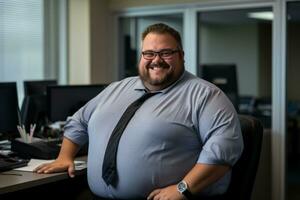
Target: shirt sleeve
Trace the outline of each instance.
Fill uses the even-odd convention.
[[[199,163],[228,165],[233,166],[239,158],[243,150],[243,140],[239,120],[236,112],[232,104],[223,92],[218,89],[214,89],[206,92],[205,97],[201,99],[201,106],[199,112],[198,118],[199,122],[199,131],[203,146],[197,162]]]
[[[75,113],[74,114],[73,116],[67,118],[66,124],[64,127],[64,136],[80,146],[84,145],[88,140],[88,123],[91,116],[98,104],[101,93],[92,99]]]

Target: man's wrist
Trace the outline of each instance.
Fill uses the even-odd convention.
[[[189,189],[188,184],[183,180],[181,181],[177,184],[177,188],[178,192],[180,192],[186,199],[191,200],[193,199],[193,196]]]

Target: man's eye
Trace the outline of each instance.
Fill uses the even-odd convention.
[[[173,53],[170,51],[163,51],[165,52],[161,52],[161,56],[169,56]]]
[[[155,55],[154,54],[153,52],[144,52],[144,55],[147,56],[151,57]]]

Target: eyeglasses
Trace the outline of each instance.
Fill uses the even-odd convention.
[[[160,58],[164,59],[168,59],[172,58],[173,54],[179,52],[180,52],[180,50],[164,49],[165,50],[157,51],[153,51],[149,50],[145,51],[142,52],[143,58],[147,60],[151,60],[156,59],[154,58],[158,55]]]

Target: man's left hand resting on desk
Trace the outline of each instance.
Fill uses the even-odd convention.
[[[56,160],[50,163],[46,163],[39,166],[34,170],[34,172],[41,173],[47,173],[45,174],[57,172],[68,171],[68,173],[70,177],[74,177],[75,175],[75,170],[74,159],[77,152],[79,148],[78,145],[66,138],[64,138],[61,149],[59,155]]]

